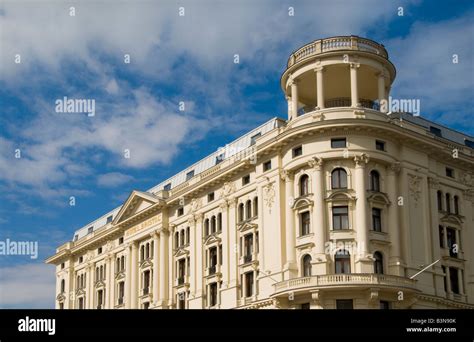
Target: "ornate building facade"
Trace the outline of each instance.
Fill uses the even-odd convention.
[[[390,88],[396,72],[383,45],[355,36],[329,38],[311,42],[293,53],[281,78],[281,86],[288,102],[288,120],[273,119],[146,192],[133,191],[124,204],[77,231],[72,240],[59,247],[46,262],[56,266],[56,308],[155,308],[159,309],[218,308],[474,308],[474,161],[473,138],[405,112],[390,112],[388,107]]]

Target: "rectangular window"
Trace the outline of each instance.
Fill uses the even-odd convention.
[[[299,146],[294,148],[293,147],[292,153],[292,157],[294,158],[302,155],[303,154],[302,147],[303,146]]]
[[[209,303],[211,307],[217,305],[217,283],[211,283],[209,286],[209,299],[210,303]]]
[[[251,261],[252,261],[253,245],[253,235],[251,234],[247,234],[244,238],[244,262],[247,263]]]
[[[243,186],[249,184],[250,182],[250,175],[245,175],[247,176],[242,177],[242,184]]]
[[[381,232],[382,231],[381,216],[381,209],[377,208],[372,208],[372,216],[373,230],[377,232]]]
[[[300,214],[300,236],[304,236],[309,234],[310,232],[310,213],[308,212],[304,212]]]
[[[93,227],[94,226],[88,228],[88,234],[91,234],[93,231]]]
[[[171,183],[167,183],[169,184],[164,185],[163,190],[167,191],[171,190]]]
[[[436,136],[441,137],[442,137],[442,134],[441,129],[440,129],[436,127],[430,126],[430,132]]]
[[[331,140],[331,148],[346,148],[347,146],[346,142],[346,138],[334,138],[332,139]]]
[[[74,237],[74,241],[77,241],[78,240],[78,236],[77,233]]]
[[[210,202],[214,201],[215,196],[214,193],[215,192],[212,192],[208,194],[207,197],[207,201]]]
[[[458,269],[453,267],[449,267],[449,275],[451,286],[451,291],[456,294],[460,294],[459,285],[459,280]]]
[[[178,208],[177,212],[177,216],[182,216],[184,213],[184,209],[185,208],[182,207]]]
[[[474,150],[474,141],[473,141],[466,139],[465,140],[465,145],[470,148],[473,148]]]
[[[192,170],[186,173],[186,181],[187,181],[194,177],[194,170]]]
[[[376,150],[383,151],[385,151],[385,142],[378,140],[377,139],[375,143],[376,149]]]
[[[390,308],[390,302],[386,301],[380,301],[380,309],[385,310],[391,309]]]
[[[346,206],[341,206],[339,207],[334,207],[332,208],[333,220],[333,228],[334,230],[338,230],[349,229],[348,212],[348,207]]]
[[[82,263],[83,261],[83,256],[80,256],[79,259],[79,263]]]
[[[338,299],[340,300],[336,300],[336,309],[353,309],[353,300],[351,299]]]
[[[216,159],[215,163],[216,165],[222,162],[222,160],[223,162],[225,158],[225,154],[223,152],[221,155],[220,153],[217,157],[216,155]]]
[[[178,263],[178,285],[180,285],[184,284],[185,276],[185,259],[183,258],[184,259],[180,259]]]
[[[256,143],[256,139],[260,137],[261,135],[260,131],[259,133],[258,133],[254,135],[249,139],[251,139],[251,143],[249,144],[254,145]]]
[[[440,248],[445,248],[444,241],[444,227],[440,225],[439,226],[439,242]]]
[[[310,308],[310,303],[302,303],[300,307],[302,310],[309,310]]]
[[[102,253],[102,247],[99,247],[97,253],[100,254]]]
[[[265,172],[271,169],[272,168],[271,161],[271,160],[268,161],[263,164],[263,172]]]
[[[254,276],[253,272],[249,272],[245,274],[245,293],[246,297],[251,297],[253,294]]]
[[[61,263],[61,269],[64,269],[65,267],[65,263],[63,263],[65,262]]]
[[[123,282],[119,282],[118,285],[118,303],[119,305],[123,304],[124,294],[125,287],[125,283]]]
[[[444,266],[442,266],[442,271],[444,275],[443,276],[444,287],[444,291],[447,292],[447,274],[446,267]]]
[[[118,240],[119,245],[123,244],[124,240],[123,236],[122,238],[121,236]]]
[[[454,178],[454,170],[451,168],[446,167],[446,176],[452,178]]]
[[[107,217],[107,219],[106,223],[108,223],[112,222],[113,218],[113,216],[111,215]]]
[[[458,244],[457,246],[456,235],[456,230],[448,227],[446,230],[447,240],[447,244],[449,249],[449,253],[451,257],[457,257],[458,253],[457,252],[459,248]]]

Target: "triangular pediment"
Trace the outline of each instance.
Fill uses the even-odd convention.
[[[162,201],[160,198],[150,193],[134,190],[122,206],[119,212],[115,218],[112,224],[118,224],[135,215]]]

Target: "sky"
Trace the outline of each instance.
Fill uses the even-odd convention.
[[[0,2],[0,240],[38,242],[38,256],[35,260],[28,255],[0,255],[0,308],[53,308],[55,292],[54,267],[43,262],[57,247],[72,238],[75,230],[122,204],[132,190],[147,190],[255,127],[274,117],[286,118],[287,105],[279,83],[289,55],[299,47],[313,40],[336,35],[359,35],[384,44],[398,72],[390,95],[395,98],[420,99],[422,116],[470,135],[474,135],[473,115],[474,57],[474,1],[377,0],[283,1],[268,0],[238,1],[4,1]],[[56,112],[56,99],[95,99],[95,115]],[[294,8],[294,16],[289,16],[289,6]],[[124,158],[124,150],[130,151],[130,158]],[[457,55],[458,63],[453,63],[453,55]],[[71,196],[75,197],[75,205],[71,206]],[[184,7],[184,16],[180,15],[180,7]]]

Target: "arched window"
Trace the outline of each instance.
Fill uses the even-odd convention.
[[[217,231],[220,232],[222,231],[222,213],[218,213],[217,218]]]
[[[303,277],[310,277],[312,272],[312,267],[311,263],[312,259],[310,255],[307,254],[303,257],[302,262]]]
[[[179,232],[175,232],[175,249],[179,248]]]
[[[64,293],[65,291],[65,281],[63,278],[61,281],[61,293]]]
[[[120,271],[120,258],[117,258],[116,260],[115,273],[121,272]]]
[[[207,218],[204,223],[206,224],[204,224],[205,228],[205,236],[208,236],[209,234],[209,219]]]
[[[438,211],[442,211],[443,210],[442,197],[442,193],[439,189],[437,192],[437,201]]]
[[[338,274],[344,274],[351,273],[350,266],[350,255],[348,251],[346,250],[340,250],[336,252],[335,257],[335,273]]]
[[[454,214],[458,215],[459,213],[459,198],[456,194],[456,196],[454,196]]]
[[[125,256],[122,256],[121,259],[121,269],[122,271],[125,270]]]
[[[253,207],[254,213],[254,217],[257,217],[258,215],[258,197],[255,197],[253,200],[253,205],[254,209]]]
[[[252,215],[251,208],[251,202],[249,199],[246,203],[246,219],[250,219]]]
[[[374,273],[377,274],[382,274],[384,273],[383,266],[383,255],[379,252],[378,251],[374,253]]]
[[[96,275],[95,273],[96,279],[94,280],[98,281],[100,279],[99,276],[99,267],[96,267]]]
[[[81,286],[80,281],[80,275],[77,276],[76,284],[76,288],[80,288],[81,287],[80,284]]]
[[[331,176],[331,185],[332,189],[343,189],[347,188],[347,175],[346,171],[342,168],[338,168],[334,170],[333,169]]]
[[[150,256],[150,244],[148,243],[146,244],[145,255],[145,256],[147,260]]]
[[[216,232],[216,216],[212,216],[211,219],[211,234],[217,233]]]
[[[308,194],[309,192],[309,179],[308,175],[305,174],[300,177],[299,188],[299,194],[300,196],[304,196]]]
[[[184,230],[181,230],[180,233],[180,246],[184,246],[185,242]]]
[[[186,244],[189,244],[190,242],[190,227],[187,227],[186,230]]]
[[[150,254],[152,258],[154,254],[154,241],[151,241]]]
[[[446,196],[446,212],[450,213],[451,211],[451,198],[449,193],[446,193],[445,198]]]
[[[242,203],[239,204],[238,212],[239,222],[245,221],[244,220],[244,204]]]
[[[142,245],[140,249],[140,260],[143,261],[144,259],[145,253],[144,249],[144,245]]]
[[[378,171],[374,170],[373,169],[370,173],[370,190],[373,191],[379,192],[380,190],[380,176]]]

